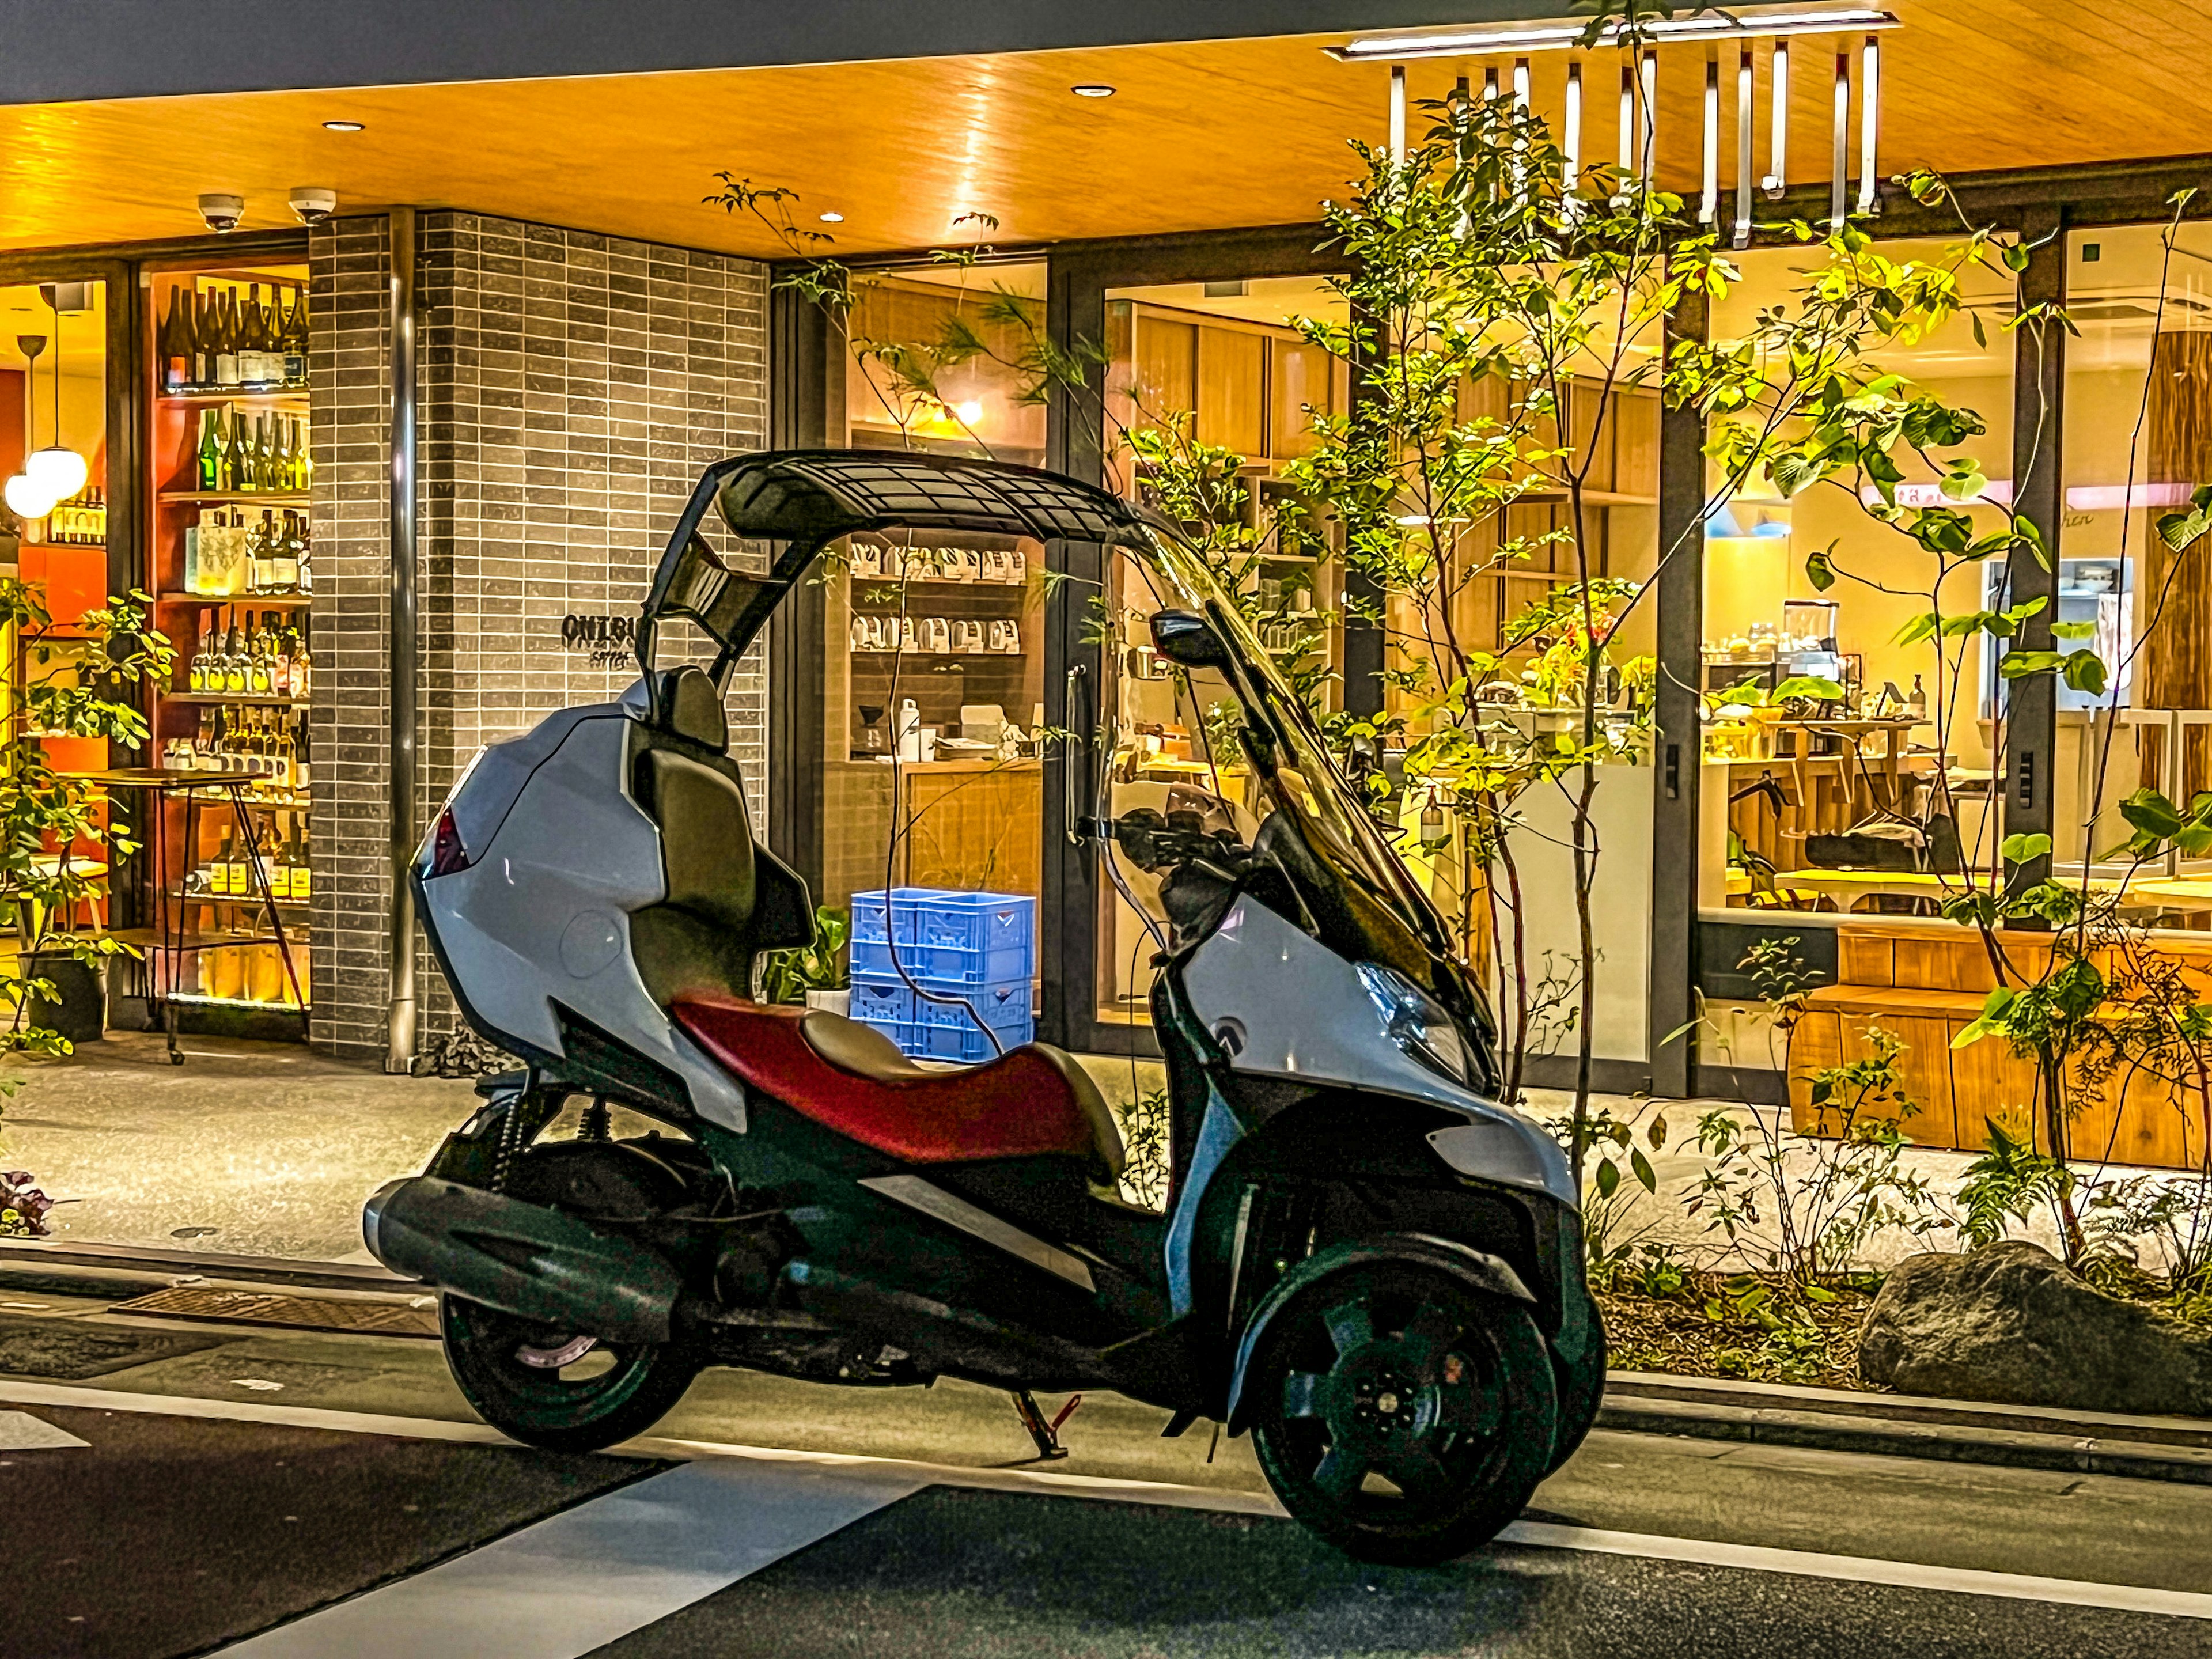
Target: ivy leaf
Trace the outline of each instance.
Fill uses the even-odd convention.
[[[1953,1038],[1950,1047],[1954,1050],[1968,1047],[1983,1037],[2002,1030],[2006,1015],[2017,998],[2017,992],[1999,987],[1990,993],[1978,1016]]]
[[[2021,864],[2049,854],[2052,851],[2053,842],[2051,837],[2042,834],[2027,835],[2015,834],[2005,837],[2001,846],[2001,856],[2008,864]]]
[[[2106,689],[2107,678],[2106,665],[2093,650],[2079,650],[2069,653],[2063,658],[2060,670],[2063,681],[2073,690],[2100,696]]]
[[[2096,631],[2096,623],[2086,622],[2061,622],[2052,623],[2051,630],[2054,637],[2062,641],[2076,641],[2094,637]]]
[[[1830,543],[1826,548],[1815,550],[1807,556],[1804,568],[1808,581],[1816,592],[1825,592],[1835,583],[1836,576],[1832,562],[1832,552],[1839,541],[1839,537]]]

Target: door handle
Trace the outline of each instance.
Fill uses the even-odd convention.
[[[1064,682],[1062,716],[1067,729],[1063,774],[1063,831],[1070,846],[1082,845],[1084,811],[1079,770],[1087,769],[1089,738],[1077,712],[1079,684],[1087,674],[1087,665],[1079,663],[1068,667]]]

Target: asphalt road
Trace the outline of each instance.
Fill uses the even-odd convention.
[[[214,1343],[77,1380],[0,1378],[0,1659],[127,1659],[223,1650],[252,1659],[498,1656],[1131,1655],[2017,1656],[2197,1656],[2212,1650],[2212,1488],[1611,1434],[1595,1435],[1506,1540],[1449,1568],[1418,1573],[1361,1567],[1278,1516],[1241,1442],[1158,1439],[1161,1413],[1109,1396],[1090,1400],[1068,1426],[1075,1456],[1046,1468],[1019,1463],[1025,1445],[1002,1396],[966,1387],[867,1395],[710,1375],[660,1430],[618,1456],[559,1457],[507,1445],[441,1396],[434,1343],[239,1332],[198,1327]],[[87,1332],[138,1328],[52,1301],[42,1314],[84,1320]]]

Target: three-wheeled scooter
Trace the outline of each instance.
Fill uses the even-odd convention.
[[[1572,1184],[1560,1150],[1536,1124],[1495,1103],[1493,1033],[1484,1000],[1436,914],[1333,763],[1316,724],[1197,550],[1164,518],[1109,494],[1029,468],[880,452],[794,452],[738,457],[707,470],[659,562],[635,638],[643,677],[616,703],[569,708],[479,755],[440,811],[412,872],[421,919],[469,1024],[527,1067],[486,1082],[484,1103],[418,1176],[387,1185],[366,1206],[365,1238],[379,1261],[440,1291],[444,1346],[459,1386],[489,1424],[537,1446],[596,1449],[648,1429],[710,1363],[848,1385],[914,1386],[948,1375],[1017,1392],[1113,1389],[1170,1412],[1169,1434],[1206,1418],[1251,1435],[1267,1477],[1295,1518],[1358,1557],[1406,1564],[1447,1559],[1492,1536],[1581,1441],[1595,1412],[1605,1362]],[[756,957],[811,939],[806,885],[755,839],[723,710],[732,667],[826,550],[861,532],[886,540],[956,533],[1097,544],[1140,575],[1164,678],[1216,688],[1234,727],[1193,781],[1136,805],[1071,743],[1068,817],[1159,931],[1150,1010],[1172,1097],[1164,1212],[1127,1201],[1115,1114],[1069,1054],[1032,1042],[963,1069],[918,1064],[872,1028],[835,1013],[754,1000]],[[680,632],[706,659],[663,666],[661,647]],[[616,1108],[658,1127],[617,1139]]]

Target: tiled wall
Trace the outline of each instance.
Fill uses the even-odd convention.
[[[678,510],[708,462],[766,445],[766,270],[751,262],[470,214],[440,211],[421,218],[421,729],[417,824],[426,823],[459,769],[483,744],[524,729],[557,707],[612,698],[635,677],[633,662],[563,645],[564,617],[633,616]],[[333,788],[334,835],[317,818],[318,860],[327,838],[334,859],[330,921],[316,916],[336,979],[317,987],[316,1041],[342,1053],[383,1051],[386,813],[381,798],[359,832],[374,845],[369,879],[357,879],[344,863],[358,818],[350,789],[385,776],[382,719],[385,575],[380,520],[376,528],[374,593],[349,604],[347,543],[328,582],[319,539],[316,624],[341,672],[358,655],[375,684],[334,683],[331,757],[317,742],[318,790]],[[766,681],[757,659],[742,667],[731,693],[732,747],[763,813]],[[453,1006],[426,954],[418,973],[424,1039],[452,1028]],[[331,304],[317,301],[346,351],[343,228],[318,240],[334,244]],[[329,511],[345,512],[342,424],[331,429],[334,476],[325,484],[322,410],[317,406],[318,489],[339,491]],[[375,727],[368,742],[349,741],[349,721]]]
[[[329,222],[310,235],[310,395],[314,587],[310,615],[317,676],[309,720],[313,767],[312,1041],[321,1048],[349,1053],[381,1052],[387,988],[386,933],[388,901],[387,671],[389,347],[387,221],[382,216]]]

